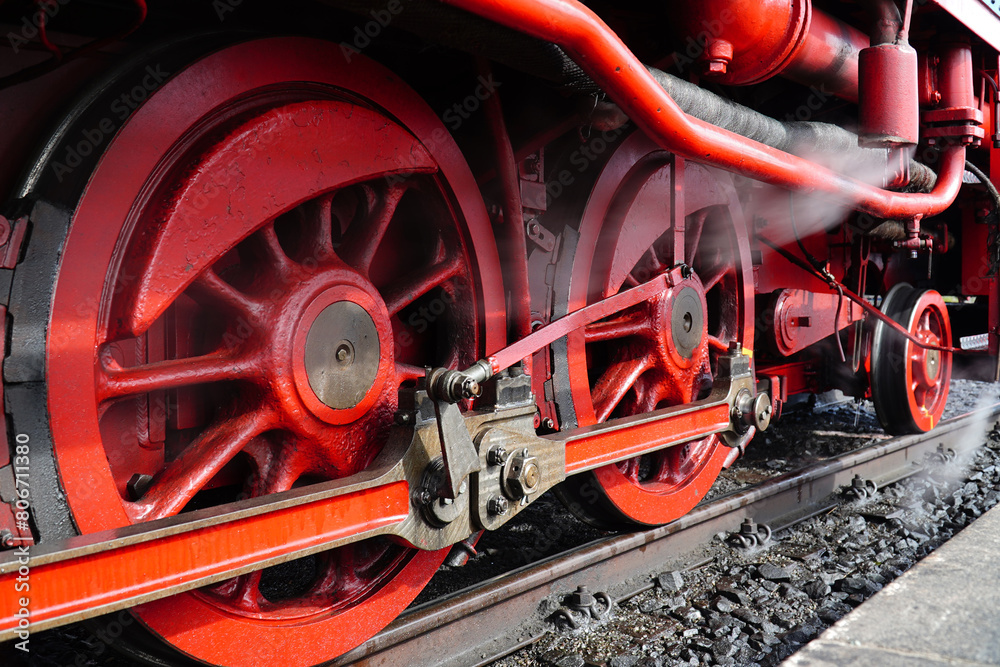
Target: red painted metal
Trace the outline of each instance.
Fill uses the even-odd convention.
[[[638,59],[608,26],[588,8],[573,0],[445,0],[450,4],[559,45],[604,89],[629,117],[662,147],[690,159],[739,173],[748,177],[792,189],[809,189],[829,194],[864,212],[887,219],[911,218],[917,215],[936,215],[948,207],[958,194],[964,169],[965,147],[949,147],[943,151],[937,183],[930,193],[910,194],[886,191],[833,172],[810,161],[776,150],[686,115],[656,82]],[[942,80],[956,75],[952,70],[943,70]]]
[[[531,304],[528,274],[525,225],[517,165],[506,127],[499,93],[494,90],[488,96],[484,103],[496,160],[502,196],[503,221],[500,228],[503,241],[502,245],[504,276],[507,280],[511,294],[510,331],[509,342],[522,339],[531,333]],[[488,61],[480,60],[478,69],[482,80],[491,81],[494,77]],[[526,372],[531,373],[530,358],[528,358]]]
[[[951,353],[929,349],[907,342],[905,349],[904,373],[907,390],[905,397],[912,418],[921,431],[928,431],[940,422],[947,400],[951,374]],[[946,345],[951,339],[951,328],[946,306],[939,293],[927,289],[913,305],[912,313],[907,329],[923,342],[935,345]]]
[[[858,74],[858,53],[869,45],[869,37],[862,32],[837,20],[820,10],[813,8],[810,14],[809,26],[803,40],[792,56],[786,68],[781,72],[782,76],[805,85],[814,86],[849,101],[857,101],[859,93]]]
[[[744,85],[758,83],[779,74],[806,85],[821,87],[825,91],[855,102],[858,98],[858,52],[868,46],[869,40],[865,34],[814,8],[810,0],[777,1],[739,0],[711,0],[707,2],[673,2],[670,10],[674,28],[681,39],[692,39],[707,46],[699,59],[705,64],[705,75],[726,85]]]
[[[853,322],[861,319],[864,313],[863,309],[845,298],[842,304],[836,294],[810,292],[802,290],[787,289],[782,291],[776,298],[772,323],[778,352],[783,356],[789,356],[810,346],[848,326]],[[837,313],[840,309],[839,320]]]
[[[599,474],[598,479],[610,483],[620,479],[617,466],[606,467],[610,463],[633,457],[659,443],[688,439],[696,442],[674,448],[682,451],[685,447],[698,446],[713,434],[728,427],[731,421],[727,404],[705,409],[700,409],[652,422],[644,420],[634,426],[626,422],[619,429],[594,432],[593,426],[574,430],[566,442],[566,475],[602,468],[607,474]],[[624,490],[632,502],[629,513],[635,520],[649,524],[663,523],[663,505],[687,505],[686,497],[694,500],[691,506],[699,500],[713,483],[718,472],[715,465],[725,458],[728,447],[712,447],[705,465],[716,475],[703,474],[685,485],[670,479],[658,480],[665,488],[659,494],[660,500],[654,504],[650,499],[653,484],[647,482],[644,489],[633,489],[626,486]],[[661,472],[683,477],[683,469]],[[698,461],[687,461],[685,465],[697,465]],[[638,474],[625,470],[626,477]],[[602,485],[606,493],[611,487]],[[690,451],[685,458],[691,458]]]
[[[1000,50],[1000,18],[987,4],[987,0],[930,0],[933,4],[942,8],[954,17],[978,37],[994,48]]]
[[[925,112],[922,119],[925,124],[924,135],[932,142],[940,138],[975,145],[986,135],[982,128],[983,116],[976,93],[971,50],[967,39],[956,39],[938,44],[935,48],[940,60],[941,72],[950,72],[951,76],[939,76],[939,86],[942,99],[939,107]]]
[[[233,569],[234,563],[247,564],[285,557],[302,550],[313,550],[331,541],[358,534],[376,534],[406,518],[409,510],[409,487],[404,481],[263,513],[241,513],[238,519],[220,522],[204,521],[192,532],[158,534],[155,541],[138,541],[130,538],[127,531],[108,531],[58,544],[72,550],[75,558],[54,560],[43,550],[33,549],[30,557],[31,621],[34,628],[42,629],[88,609],[112,610],[124,607],[123,600],[147,599],[166,587],[192,587],[208,578]],[[217,664],[259,664],[263,661],[310,666],[319,650],[333,656],[353,647],[354,635],[338,626],[348,619],[337,619],[317,600],[283,623],[262,623],[255,627],[252,648],[234,632],[246,632],[212,611],[213,599],[203,594],[187,594],[182,609],[172,597],[145,604],[138,611],[140,617],[179,646]],[[349,611],[351,623],[369,626],[390,621],[391,605],[374,604]],[[0,633],[6,634],[18,627],[18,595],[0,596]],[[0,577],[0,581],[14,590],[19,568],[15,559]],[[89,546],[106,542],[115,544],[111,549],[94,551]],[[399,592],[385,589],[375,592],[377,597],[398,596]],[[301,649],[309,643],[320,643],[307,651]],[[312,615],[314,623],[302,623]]]
[[[752,351],[753,341],[749,247],[736,195],[724,177],[692,163],[676,172],[674,159],[638,132],[622,142],[604,166],[581,218],[568,306],[571,311],[598,300],[626,297],[651,275],[668,277],[666,291],[631,308],[572,334],[567,341],[568,371],[576,422],[586,427],[616,417],[647,414],[659,407],[683,405],[702,397],[711,385],[713,361],[735,341]],[[657,441],[683,432],[692,442],[605,466],[574,480],[574,484],[588,484],[612,506],[612,511],[589,510],[599,522],[613,525],[622,523],[661,524],[682,516],[705,494],[730,454],[715,436],[704,437],[729,418],[726,410],[710,409],[674,417],[648,430],[662,433],[612,433],[595,440],[567,443],[567,470],[586,469],[600,461],[617,460],[638,442]],[[688,352],[678,341],[673,314],[681,296],[699,303],[694,321],[702,328],[696,346]],[[673,221],[685,217],[683,244],[674,243],[679,233]],[[683,263],[694,269],[687,279],[670,267]],[[671,205],[685,207],[679,214],[669,209]],[[677,188],[683,189],[684,197],[673,197]]]
[[[918,95],[918,53],[906,43],[894,44],[882,44],[865,49],[861,52],[859,60],[860,103],[859,108],[859,144],[874,148],[897,148],[917,145],[920,134],[920,115]]]
[[[278,38],[249,42],[217,52],[176,75],[135,112],[109,147],[76,211],[63,256],[47,345],[51,431],[65,495],[81,532],[92,532],[177,512],[201,487],[233,485],[252,496],[273,493],[310,480],[340,478],[365,467],[384,442],[400,383],[422,374],[422,364],[462,365],[503,346],[505,315],[498,257],[480,193],[458,150],[433,112],[385,69],[325,42]],[[367,540],[316,558],[319,576],[304,596],[272,602],[260,593],[260,572],[133,610],[148,628],[185,653],[214,662],[260,664],[246,648],[246,636],[273,633],[264,650],[313,665],[368,637],[412,600],[446,555]],[[335,300],[356,303],[375,321],[381,352],[376,379],[357,407],[335,411],[318,402],[303,379],[302,338],[316,313]],[[169,449],[138,424],[135,404],[154,406],[173,395],[191,412],[183,429],[167,419]],[[156,475],[148,491],[135,503],[125,499],[127,477],[136,471]],[[174,152],[189,132],[209,133],[194,155]],[[254,90],[258,110],[240,102],[240,115],[230,120],[229,108]],[[463,337],[429,339],[446,322]],[[134,225],[145,231],[126,244],[118,235]],[[164,156],[183,161],[184,171],[164,169]],[[430,304],[420,300],[432,290],[444,291]],[[126,359],[114,356],[122,348],[139,350]],[[164,326],[174,342],[157,344]],[[80,394],[80,386],[95,386],[94,395]],[[214,336],[218,348],[198,349]],[[351,101],[338,100],[338,90],[348,91]],[[371,108],[391,109],[392,119]]]
[[[589,306],[579,308],[568,315],[540,328],[528,336],[519,340],[495,354],[486,357],[494,374],[517,363],[522,359],[589,323],[615,315],[627,309],[647,301],[658,300],[672,287],[673,275],[664,273],[621,293],[613,295]]]
[[[860,307],[875,319],[884,323],[915,345],[924,349],[942,352],[965,354],[978,354],[974,351],[967,351],[947,345],[951,338],[943,338],[939,343],[923,339],[894,321],[876,308],[865,299],[847,288],[839,281],[835,280],[831,283],[826,284],[829,290],[836,292],[838,286],[845,297]],[[761,239],[768,245],[808,273],[820,278],[819,274],[804,261],[797,258],[779,248],[765,239]]]

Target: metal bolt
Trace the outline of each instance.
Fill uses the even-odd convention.
[[[487,506],[488,513],[493,516],[504,516],[509,510],[509,503],[507,499],[501,496],[494,496],[489,499]]]
[[[720,60],[713,60],[708,62],[705,68],[705,75],[724,75],[727,71],[727,62]]]
[[[550,418],[546,418],[543,423],[544,427],[548,429],[553,429],[555,428],[555,424],[554,420]]]
[[[471,378],[465,378],[462,383],[462,394],[464,398],[471,398],[479,396],[481,392],[480,384]]]
[[[398,411],[395,415],[395,422],[400,425],[405,425],[410,423],[411,419],[411,415],[407,412]]]
[[[500,445],[493,445],[488,451],[487,456],[487,460],[490,465],[499,466],[504,464],[507,460],[508,454],[505,448]]]
[[[528,456],[528,448],[524,449],[509,460],[505,472],[505,488],[511,497],[517,499],[523,499],[538,488],[541,477],[541,472],[535,457]]]
[[[153,479],[152,475],[135,473],[127,482],[126,489],[132,501],[139,500],[149,488]]]
[[[532,461],[529,461],[525,464],[522,476],[526,489],[529,490],[536,488],[540,480],[540,472],[536,463]]]

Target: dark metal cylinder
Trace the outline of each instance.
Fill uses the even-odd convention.
[[[872,148],[897,148],[916,144],[919,140],[920,124],[918,93],[918,57],[916,51],[907,44],[883,44],[862,50],[859,59],[859,145]]]

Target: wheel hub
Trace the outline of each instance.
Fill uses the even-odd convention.
[[[693,370],[699,371],[708,357],[707,340],[707,303],[702,285],[697,275],[692,275],[673,287],[655,301],[653,307],[652,320],[662,324],[664,330],[652,332],[654,343],[658,349],[657,355],[658,359],[657,367],[669,375],[674,375],[678,381],[683,381]]]
[[[676,292],[670,304],[670,320],[673,345],[679,355],[686,359],[691,359],[703,338],[705,326],[705,301],[703,295],[691,285],[686,285]]]
[[[375,287],[365,288],[365,282],[359,275],[355,284],[343,284],[344,275],[337,275],[342,281],[325,290],[311,300],[305,308],[295,327],[295,344],[293,350],[293,373],[299,397],[309,411],[329,424],[344,424],[355,420],[377,401],[391,376],[394,363],[392,329],[383,300],[371,294]],[[274,340],[276,346],[282,345],[282,341]]]
[[[937,350],[926,350],[923,368],[926,381],[931,382],[936,381],[940,370],[940,352]]]
[[[306,341],[304,356],[305,369],[309,384],[316,396],[326,405],[335,409],[343,409],[355,407],[371,389],[377,377],[381,345],[375,324],[371,316],[359,305],[350,301],[339,301],[324,308],[310,326]]]

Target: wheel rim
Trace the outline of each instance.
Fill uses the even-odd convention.
[[[54,297],[47,349],[50,423],[56,457],[73,518],[82,533],[175,514],[186,507],[278,492],[299,484],[344,477],[365,468],[385,441],[399,385],[420,375],[422,364],[459,366],[502,344],[502,293],[474,278],[482,272],[500,273],[485,211],[461,155],[429,108],[386,71],[354,55],[350,67],[331,67],[345,58],[336,46],[316,41],[273,39],[243,44],[214,54],[179,74],[136,111],[109,146],[74,214]],[[385,539],[323,553],[296,591],[277,591],[261,572],[135,608],[137,618],[180,651],[206,662],[314,664],[338,655],[371,636],[410,603],[446,555],[407,549]],[[79,385],[97,387],[93,400],[80,401]],[[137,501],[127,500],[129,478],[139,482]],[[156,474],[146,490],[134,473]]]
[[[705,398],[711,388],[716,359],[734,339],[752,350],[753,341],[748,309],[748,242],[733,192],[707,170],[695,165],[686,165],[685,191],[700,189],[701,195],[691,195],[687,208],[684,258],[674,251],[667,207],[672,189],[670,157],[638,133],[625,140],[601,173],[582,218],[578,246],[573,261],[569,311],[641,283],[681,262],[694,271],[662,296],[587,328],[583,334],[570,337],[566,345],[567,373],[576,424],[582,426]],[[612,465],[576,477],[561,491],[578,515],[604,528],[626,524],[659,525],[685,515],[708,491],[732,451],[712,436]]]
[[[877,414],[886,431],[896,434],[928,432],[941,420],[949,394],[952,361],[950,353],[923,348],[906,339],[880,321],[874,334],[872,352],[872,392]],[[922,342],[929,345],[946,346],[951,344],[950,322],[945,304],[940,294],[933,290],[919,290],[902,283],[893,287],[884,299],[882,310]]]

